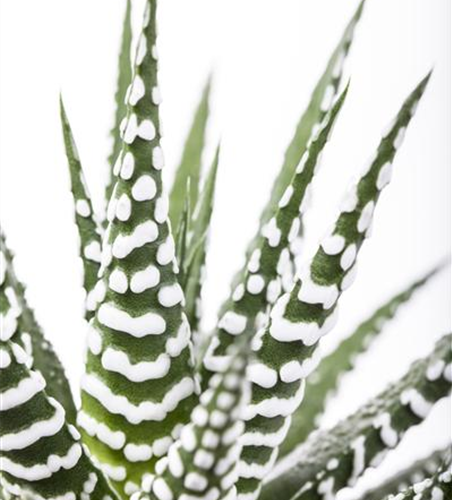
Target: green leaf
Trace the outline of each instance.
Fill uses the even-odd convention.
[[[178,280],[174,241],[168,217],[168,200],[162,188],[162,157],[159,111],[156,39],[156,1],[147,0],[142,30],[138,43],[134,67],[134,76],[128,96],[128,114],[122,134],[123,144],[115,172],[116,181],[107,212],[109,223],[103,241],[102,258],[100,274],[105,288],[105,295],[98,308],[89,332],[86,373],[82,380],[82,409],[77,420],[90,451],[105,468],[113,485],[124,498],[141,483],[144,474],[152,473],[159,457],[163,456],[177,436],[181,426],[189,421],[191,411],[197,402],[190,329],[183,307],[184,297]]]
[[[256,246],[249,258],[245,267],[235,282],[232,295],[220,312],[220,320],[211,338],[209,347],[204,358],[203,383],[207,383],[211,374],[222,370],[228,363],[226,351],[239,334],[244,333],[249,340],[266,323],[268,307],[276,301],[281,292],[281,284],[284,278],[289,260],[287,247],[297,233],[301,218],[305,210],[306,202],[309,198],[310,185],[318,167],[321,154],[327,142],[336,119],[345,100],[348,86],[335,104],[319,130],[312,138],[309,149],[296,171],[291,185],[282,196],[278,209],[275,215],[263,229],[256,241]]]
[[[45,337],[43,332],[25,298],[25,288],[16,276],[13,265],[13,255],[7,246],[4,235],[0,232],[0,241],[1,279],[0,294],[2,318],[2,340],[12,339],[16,343],[21,345],[32,358],[32,368],[40,372],[46,381],[46,392],[63,405],[69,422],[75,422],[76,410],[69,383],[65,375],[64,370],[52,346]],[[6,317],[6,311],[11,311]]]
[[[185,290],[185,274],[186,258],[188,251],[188,243],[191,218],[191,209],[189,199],[190,179],[188,179],[187,183],[184,209],[176,232],[176,257],[179,267],[179,282]]]
[[[243,431],[243,422],[240,418],[240,413],[243,408],[245,389],[245,372],[249,349],[245,346],[231,355],[231,363],[225,373],[212,378],[209,387],[200,397],[200,402],[192,413],[190,422],[182,431],[180,439],[170,449],[166,458],[161,459],[163,473],[158,473],[153,481],[143,485],[144,491],[152,494],[139,496],[137,500],[160,500],[162,491],[172,492],[166,497],[175,499],[210,498],[235,498],[235,482],[237,478],[236,466],[240,451],[239,439]],[[169,467],[164,466],[169,460]],[[196,490],[196,496],[192,495]],[[160,468],[158,463],[156,469]]]
[[[360,500],[380,500],[388,495],[398,493],[406,489],[409,485],[426,479],[432,476],[440,467],[448,450],[447,448],[442,450],[437,450],[426,457],[421,459],[387,479],[375,488],[367,491],[360,498]]]
[[[176,172],[170,195],[170,218],[172,226],[175,227],[178,223],[185,204],[185,191],[188,178],[190,178],[190,206],[195,207],[198,200],[201,165],[201,157],[205,142],[205,137],[206,129],[209,113],[209,101],[211,82],[209,78],[204,89],[201,99],[199,103],[187,138],[185,144],[181,160]]]
[[[265,224],[272,216],[282,195],[290,184],[297,166],[308,147],[308,142],[314,127],[322,122],[338,92],[343,72],[343,66],[350,49],[353,39],[354,31],[360,19],[365,4],[362,0],[346,28],[328,63],[324,72],[315,87],[308,106],[301,117],[296,127],[295,133],[286,151],[284,161],[280,171],[274,183],[269,202],[265,208],[261,217],[261,225]]]
[[[292,290],[280,297],[271,311],[269,324],[254,338],[255,362],[248,372],[252,385],[252,394],[246,426],[245,439],[248,434],[259,436],[259,440],[251,439],[249,446],[244,446],[241,459],[244,465],[239,472],[238,492],[244,495],[255,495],[259,490],[262,480],[272,468],[278,456],[278,448],[286,436],[290,418],[302,401],[304,390],[304,381],[315,366],[314,351],[320,338],[333,328],[337,317],[337,302],[342,292],[351,285],[356,269],[355,259],[364,240],[368,234],[374,210],[381,191],[390,180],[391,164],[397,150],[401,145],[404,132],[425,89],[429,76],[427,76],[407,98],[389,131],[383,138],[375,157],[345,201],[331,233],[323,242],[312,259],[301,273]]]
[[[125,117],[127,112],[126,97],[126,91],[132,79],[131,49],[132,41],[131,8],[131,0],[127,0],[123,23],[121,44],[120,48],[118,64],[118,72],[115,97],[116,108],[113,128],[111,130],[110,134],[113,140],[112,148],[108,160],[110,167],[110,177],[106,187],[105,198],[108,203],[110,199],[114,188],[115,178],[112,171],[122,147],[122,143],[120,135],[120,124]]]
[[[83,264],[84,273],[83,284],[86,293],[85,312],[85,317],[88,321],[94,314],[98,299],[99,291],[96,287],[100,265],[101,249],[101,230],[96,221],[90,196],[77,149],[65,109],[60,96],[60,107],[61,121],[66,154],[68,161],[72,194],[74,199],[75,219],[79,235],[80,245],[79,251]]]
[[[0,341],[2,364],[1,368],[0,395],[2,403],[0,411],[1,423],[0,429],[2,473],[2,486],[6,491],[23,498],[82,498],[89,493],[94,498],[116,498],[100,471],[94,467],[84,452],[80,440],[80,435],[75,427],[67,423],[64,409],[58,401],[47,395],[45,381],[40,372],[29,370],[34,362],[17,343],[9,341]]]
[[[312,374],[307,381],[304,402],[293,415],[291,425],[287,436],[281,447],[280,454],[281,458],[292,451],[295,447],[301,444],[316,427],[316,422],[318,418],[324,411],[327,399],[336,391],[340,378],[344,373],[353,369],[355,357],[368,349],[371,343],[383,329],[386,322],[394,317],[400,307],[412,298],[413,293],[423,286],[427,281],[439,271],[442,267],[437,267],[421,278],[410,284],[406,289],[392,297],[363,322],[347,337],[339,345],[331,354],[322,359],[319,366]]]
[[[197,205],[191,219],[189,242],[189,246],[184,267],[184,290],[186,298],[186,313],[193,332],[197,332],[199,325],[199,309],[198,305],[201,298],[201,291],[203,283],[202,271],[205,265],[207,248],[208,236],[213,209],[215,188],[218,168],[220,150],[218,148],[216,153]]]
[[[435,402],[449,394],[450,390],[450,366],[452,355],[450,348],[452,335],[447,335],[438,341],[432,353],[427,357],[413,363],[406,375],[370,401],[359,410],[330,429],[313,434],[306,443],[285,458],[274,472],[262,491],[261,500],[280,498],[295,500],[316,500],[327,493],[334,497],[334,493],[347,486],[352,486],[368,467],[378,465],[389,450],[397,445],[406,431],[424,420]]]

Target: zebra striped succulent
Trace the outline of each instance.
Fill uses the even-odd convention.
[[[200,332],[201,293],[220,152],[219,147],[203,184],[200,168],[209,111],[210,79],[202,95],[169,196],[162,187],[163,156],[159,115],[160,96],[157,78],[156,0],[148,0],[133,62],[129,58],[131,43],[131,4],[127,1],[119,63],[110,178],[106,188],[106,219],[97,221],[69,121],[61,100],[61,119],[83,264],[87,342],[80,409],[76,409],[63,368],[37,322],[14,271],[13,256],[1,234],[0,439],[1,460],[0,493],[1,499],[62,500],[178,500],[332,499],[344,487],[353,486],[369,467],[377,467],[388,450],[396,447],[407,430],[421,423],[438,400],[449,395],[452,378],[451,335],[445,335],[428,355],[412,364],[407,373],[353,414],[329,429],[318,430],[318,420],[344,372],[352,371],[355,357],[368,349],[387,321],[443,267],[439,266],[392,297],[352,332],[332,353],[322,359],[317,348],[322,337],[334,329],[340,296],[353,284],[360,247],[370,235],[374,213],[383,189],[390,183],[394,160],[431,76],[425,76],[404,101],[368,165],[346,195],[330,232],[301,270],[296,259],[304,251],[301,237],[313,180],[321,165],[320,159],[349,92],[342,70],[364,7],[361,1],[314,91],[308,107],[299,122],[256,233],[248,247],[245,265],[233,280],[230,296],[221,308],[216,328],[209,336]],[[449,498],[452,493],[450,459],[443,450],[388,479],[363,498]]]

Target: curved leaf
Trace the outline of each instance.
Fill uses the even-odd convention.
[[[75,422],[76,410],[69,383],[65,375],[64,370],[52,346],[45,337],[43,332],[25,298],[25,288],[16,276],[13,265],[13,255],[7,246],[4,235],[0,233],[0,261],[1,274],[0,279],[1,329],[1,339],[5,341],[9,339],[22,346],[32,359],[32,368],[41,373],[47,383],[46,390],[48,395],[54,398],[63,405],[69,422]]]
[[[292,500],[319,500],[326,494],[333,495],[342,488],[353,485],[369,466],[377,466],[384,457],[388,450],[395,447],[408,429],[425,419],[434,403],[450,393],[450,372],[452,357],[450,347],[452,335],[448,334],[438,341],[432,353],[427,357],[413,363],[405,376],[367,403],[359,410],[332,428],[312,434],[306,443],[285,458],[275,470],[262,492],[261,500],[284,498]]]
[[[421,278],[410,284],[406,289],[392,297],[356,328],[352,334],[343,340],[331,354],[322,359],[318,368],[311,374],[306,384],[306,391],[303,405],[299,407],[292,417],[292,422],[287,436],[281,447],[280,454],[281,458],[288,454],[297,446],[304,442],[310,433],[317,427],[316,422],[319,416],[323,413],[327,401],[336,390],[341,376],[352,369],[357,355],[367,350],[372,342],[383,329],[386,322],[395,316],[400,306],[409,301],[413,294],[435,275],[441,267],[437,267]]]

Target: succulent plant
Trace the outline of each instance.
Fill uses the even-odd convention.
[[[343,373],[353,370],[355,357],[366,351],[398,309],[443,268],[442,264],[409,284],[368,317],[328,356],[319,356],[320,339],[334,328],[339,298],[353,284],[360,247],[369,236],[375,209],[383,189],[390,183],[394,160],[431,76],[425,76],[404,101],[370,161],[344,199],[332,228],[305,267],[299,269],[297,258],[303,251],[303,226],[313,180],[319,168],[321,157],[349,91],[342,71],[364,3],[359,5],[326,67],[299,122],[255,234],[246,251],[246,263],[233,280],[230,296],[221,308],[216,328],[209,335],[200,330],[200,305],[220,148],[216,152],[207,176],[200,171],[209,111],[210,79],[204,89],[169,196],[162,185],[163,157],[159,116],[160,95],[157,78],[156,0],[148,0],[133,62],[129,58],[131,43],[131,6],[127,2],[119,64],[110,177],[106,186],[107,219],[97,221],[68,117],[61,100],[61,120],[83,262],[87,343],[80,409],[76,409],[64,370],[25,299],[25,288],[15,275],[12,253],[1,235],[0,441],[1,453],[0,498],[79,500],[95,499],[212,500],[332,499],[344,487],[353,486],[368,468],[378,466],[387,451],[396,447],[406,431],[424,420],[437,400],[449,395],[452,378],[451,334],[440,338],[433,351],[412,364],[407,373],[355,412],[329,429],[318,429],[318,422]],[[439,450],[365,494],[365,498],[451,498],[450,458],[446,450]]]

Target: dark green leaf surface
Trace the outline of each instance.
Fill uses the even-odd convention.
[[[122,147],[122,141],[120,135],[120,125],[127,113],[127,106],[125,98],[127,89],[132,79],[132,72],[131,51],[132,37],[131,14],[131,0],[126,0],[126,6],[123,23],[121,44],[120,48],[118,64],[118,72],[115,97],[115,103],[116,105],[114,123],[110,133],[113,141],[111,152],[108,160],[110,167],[110,176],[106,187],[105,198],[107,203],[110,199],[112,194],[115,181],[115,177],[113,173],[114,166]]]
[[[16,343],[20,344],[32,358],[32,368],[41,373],[46,382],[46,390],[48,395],[54,398],[64,406],[68,422],[75,422],[76,416],[76,410],[69,384],[60,361],[36,320],[32,309],[28,306],[25,296],[25,289],[22,283],[17,279],[13,265],[13,255],[7,246],[4,235],[0,234],[1,279],[0,290],[2,321],[2,340],[12,339]],[[2,315],[13,306],[8,320]]]
[[[353,486],[357,480],[369,466],[378,466],[388,450],[395,447],[408,429],[425,419],[434,403],[450,393],[450,364],[452,360],[451,345],[452,335],[446,335],[437,343],[433,352],[427,357],[413,363],[406,375],[370,401],[359,410],[332,428],[313,434],[304,445],[284,459],[262,491],[261,500],[272,500],[276,498],[283,498],[293,500],[321,500],[327,493],[332,495],[348,485]]]
[[[88,320],[92,318],[97,305],[97,299],[98,291],[96,288],[100,266],[101,250],[101,230],[97,223],[93,210],[93,206],[84,175],[79,156],[70,125],[64,107],[63,102],[60,98],[60,113],[66,154],[68,161],[71,185],[71,189],[74,200],[75,220],[79,235],[80,245],[79,251],[83,264],[83,285],[86,293],[85,310],[85,318]]]
[[[326,402],[337,389],[340,377],[345,373],[353,369],[356,356],[367,350],[372,342],[383,329],[386,322],[395,316],[400,306],[409,301],[415,291],[422,287],[429,279],[437,273],[440,268],[436,268],[426,275],[412,283],[406,289],[392,297],[356,328],[354,332],[343,340],[331,354],[322,359],[319,366],[311,375],[307,381],[305,395],[303,403],[294,414],[288,434],[280,449],[280,459],[288,454],[297,446],[301,444],[316,427],[316,420],[324,411]]]
[[[175,177],[170,194],[170,219],[172,227],[176,227],[180,219],[185,203],[185,191],[187,184],[187,180],[190,179],[190,206],[195,207],[197,203],[200,186],[199,187],[201,168],[201,157],[205,142],[206,129],[209,113],[209,100],[211,83],[209,78],[204,90],[196,111],[188,136],[185,143],[180,164],[176,171]]]

